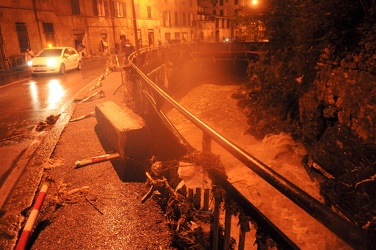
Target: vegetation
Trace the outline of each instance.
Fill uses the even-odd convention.
[[[250,128],[249,132],[262,139],[266,134],[284,131],[300,137],[307,147],[308,154],[303,163],[312,176],[319,172],[320,193],[328,206],[334,207],[351,221],[372,235],[376,235],[375,214],[375,175],[376,171],[374,156],[376,138],[375,125],[375,109],[376,49],[375,0],[335,0],[331,1],[295,0],[278,1],[274,0],[265,0],[264,7],[257,12],[251,9],[245,10],[238,20],[243,25],[260,20],[266,27],[265,31],[269,41],[265,58],[248,66],[249,80],[238,96],[240,104],[248,114]]]
[[[371,0],[366,1],[336,0],[331,1],[293,0],[280,1],[276,0],[265,0],[262,7],[257,9],[246,8],[238,18],[239,23],[247,26],[259,20],[266,26],[266,36],[269,40],[266,57],[258,62],[251,64],[248,70],[250,80],[247,87],[253,91],[262,92],[256,95],[248,94],[249,102],[253,104],[257,103],[273,110],[273,115],[292,122],[299,122],[299,97],[313,87],[313,83],[317,72],[317,65],[321,52],[329,46],[334,50],[333,55],[338,51],[347,51],[357,44],[359,37],[356,26],[366,18],[370,18],[374,15],[375,1]],[[257,123],[258,117],[251,118]]]

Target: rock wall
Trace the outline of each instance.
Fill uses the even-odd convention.
[[[371,36],[375,41],[371,43],[366,36],[366,41],[361,41],[355,51],[340,54],[331,52],[334,50],[325,47],[317,65],[318,72],[317,77],[314,83],[314,89],[306,93],[300,98],[301,120],[304,124],[310,126],[307,122],[307,118],[310,112],[315,112],[315,110],[310,110],[311,102],[316,103],[318,116],[322,117],[325,122],[322,126],[327,127],[336,124],[351,128],[351,130],[366,142],[376,144],[376,43],[376,37]]]
[[[329,45],[323,50],[317,65],[318,72],[312,89],[299,98],[300,110],[300,120],[302,124],[302,133],[308,140],[313,142],[308,159],[307,166],[321,173],[325,178],[321,185],[321,192],[328,205],[334,206],[342,213],[354,222],[371,233],[375,235],[376,205],[376,184],[375,180],[376,174],[376,28],[363,26],[359,28],[360,33],[364,34],[356,46],[346,51],[339,51],[334,47]]]
[[[304,141],[309,153],[304,162],[306,169],[320,182],[322,196],[329,207],[333,207],[360,227],[366,230],[372,234],[376,234],[376,78],[376,28],[368,23],[357,29],[359,36],[356,43],[346,47],[337,47],[331,44],[327,44],[318,49],[319,53],[318,60],[316,58],[314,80],[303,86],[299,77],[295,82],[289,81],[283,74],[284,67],[290,65],[289,60],[280,55],[274,58],[282,58],[280,63],[274,61],[249,65],[249,82],[233,97],[239,99],[239,106],[243,108],[249,119],[250,128],[248,132],[261,139],[267,133],[287,132]]]

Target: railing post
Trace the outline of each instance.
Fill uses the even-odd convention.
[[[214,202],[214,212],[212,216],[211,225],[212,247],[211,245],[211,249],[213,250],[218,250],[219,228],[219,223],[220,207],[221,197],[218,193],[215,186],[213,186]]]
[[[225,220],[224,237],[224,248],[225,250],[230,249],[230,242],[231,232],[231,228],[232,212],[230,207],[229,206],[228,200],[226,197],[225,212]]]
[[[209,197],[210,191],[209,189],[205,189],[204,192],[204,200],[203,207],[203,211],[208,211],[209,209]]]
[[[240,230],[239,239],[238,250],[244,250],[245,244],[245,238],[246,232],[248,232],[250,231],[249,222],[246,218],[241,212],[239,215],[239,220]]]
[[[210,153],[211,151],[211,139],[209,135],[207,133],[203,132],[202,149],[203,152],[206,153]]]
[[[198,210],[200,209],[201,205],[201,190],[200,188],[196,188],[196,194],[194,196],[194,207]]]
[[[189,199],[192,203],[194,200],[194,198],[193,189],[189,188],[188,191],[188,201]]]

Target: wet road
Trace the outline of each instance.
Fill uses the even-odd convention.
[[[41,76],[30,78],[26,80],[7,85],[0,88],[0,104],[1,108],[0,115],[0,144],[10,140],[18,140],[17,137],[23,137],[34,128],[37,123],[44,120],[50,115],[57,115],[62,108],[66,105],[81,88],[98,76],[95,72],[104,68],[105,61],[101,60],[93,60],[84,63],[86,64],[82,71],[75,71],[69,72],[64,75]]]
[[[83,64],[83,69],[80,71],[75,70],[62,75],[53,75],[32,77],[21,81],[11,83],[0,88],[0,158],[3,162],[0,166],[0,189],[3,193],[7,193],[2,189],[13,185],[8,182],[14,182],[16,177],[12,177],[12,171],[17,165],[17,163],[26,150],[35,140],[35,138],[43,136],[43,131],[36,131],[37,124],[45,122],[47,117],[59,115],[64,108],[71,102],[82,88],[99,77],[99,72],[104,72],[105,69],[106,59],[99,58],[97,59],[86,59]],[[0,197],[0,208],[3,201],[6,197]]]

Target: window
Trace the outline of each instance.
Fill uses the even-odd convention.
[[[196,21],[193,17],[191,25],[192,27],[196,27]]]
[[[138,44],[139,48],[142,48],[142,36],[141,29],[137,29]]]
[[[148,32],[148,39],[149,45],[153,45],[154,43],[154,33],[153,29],[149,29]]]
[[[80,13],[80,5],[79,0],[71,0],[71,4],[72,14],[75,15],[79,15]]]
[[[98,11],[98,16],[105,16],[105,10],[104,1],[102,0],[98,0],[98,7],[97,5]]]
[[[187,25],[186,20],[186,14],[184,11],[182,14],[182,25],[185,26]]]
[[[171,39],[171,34],[169,33],[165,33],[165,41],[168,43]]]
[[[171,27],[171,24],[170,11],[164,11],[163,14],[163,26],[166,27]]]
[[[152,15],[151,6],[147,6],[147,16],[150,20],[152,17]]]
[[[47,44],[50,44],[54,46],[56,44],[55,39],[54,32],[54,28],[53,23],[49,23],[45,22],[43,24],[43,29],[44,31]]]
[[[126,6],[124,2],[118,1],[112,1],[113,13],[114,11],[113,15],[117,17],[126,17]]]
[[[25,49],[29,47],[29,41],[26,24],[24,23],[16,23],[16,28],[19,44],[21,52],[25,52],[27,50]]]
[[[98,10],[98,4],[97,0],[93,0],[93,12],[94,16],[98,16],[99,15]]]
[[[72,55],[76,55],[77,54],[75,50],[71,49],[69,49],[69,54]]]
[[[105,0],[95,0],[93,1],[97,3],[98,16],[109,16],[107,1]]]
[[[177,11],[176,10],[174,14],[175,16],[174,20],[175,18],[175,26],[177,26],[178,28],[179,24],[179,15]]]

